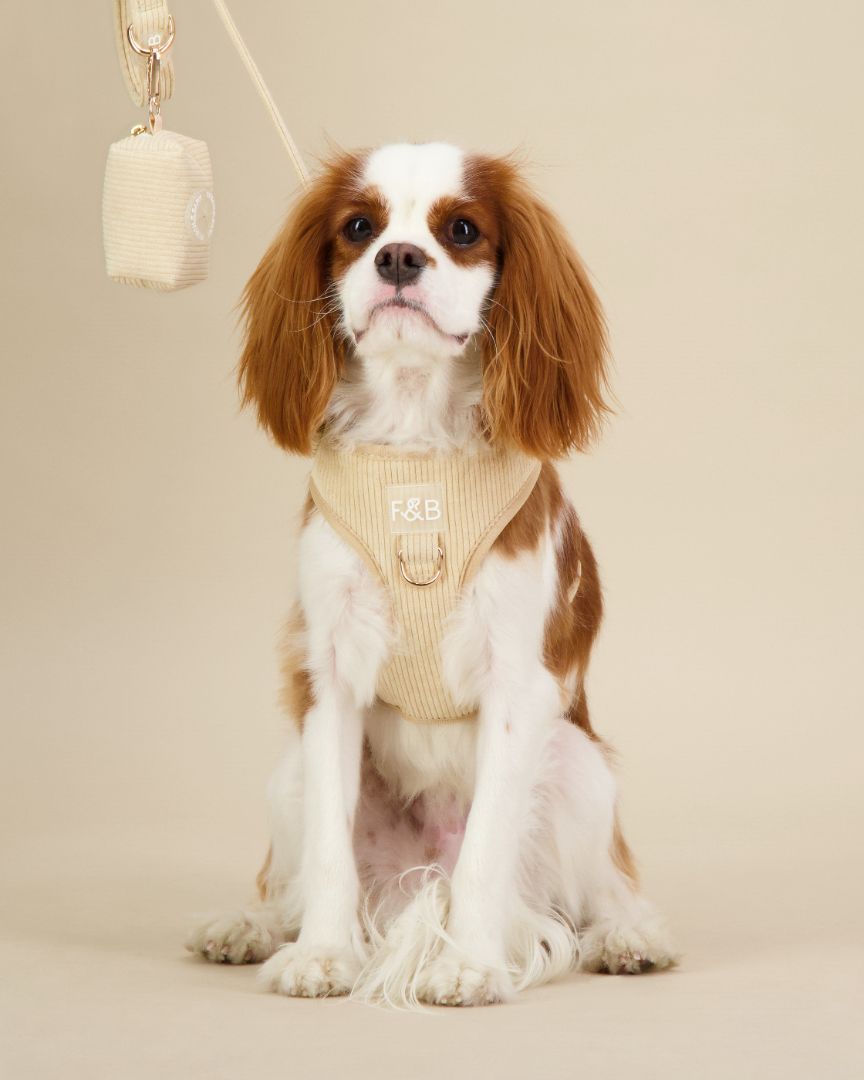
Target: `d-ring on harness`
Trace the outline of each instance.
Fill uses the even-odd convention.
[[[425,580],[415,580],[407,573],[405,563],[403,550],[401,549],[397,552],[400,574],[403,579],[408,583],[414,586],[423,587],[434,584],[440,577],[443,571],[444,555],[444,551],[439,545],[437,548],[437,559],[436,570],[433,576]]]

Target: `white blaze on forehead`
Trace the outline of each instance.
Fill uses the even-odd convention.
[[[373,152],[368,159],[363,176],[364,182],[377,188],[389,204],[392,214],[414,216],[418,212],[424,215],[435,201],[445,195],[458,195],[462,185],[464,157],[461,149],[444,143],[411,144],[405,143],[386,146]]]

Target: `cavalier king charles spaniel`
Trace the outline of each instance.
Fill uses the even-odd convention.
[[[289,748],[268,789],[273,834],[253,905],[205,922],[188,941],[189,950],[216,963],[259,963],[265,986],[288,996],[344,995],[402,1006],[488,1004],[572,970],[636,973],[669,967],[676,959],[659,916],[639,891],[634,863],[619,824],[609,750],[591,725],[583,680],[603,609],[595,559],[552,461],[589,446],[607,412],[605,320],[586,272],[557,218],[530,190],[512,161],[436,144],[395,145],[333,159],[303,195],[247,285],[244,298],[246,337],[239,373],[243,397],[280,448],[312,457],[313,475],[299,536],[298,600],[285,637],[283,703],[292,720]]]

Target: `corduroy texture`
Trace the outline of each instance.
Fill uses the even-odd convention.
[[[407,454],[386,446],[369,445],[343,452],[325,438],[316,447],[310,481],[310,495],[323,516],[355,548],[382,581],[392,602],[399,637],[392,657],[379,676],[378,695],[414,722],[431,723],[471,718],[473,710],[457,705],[444,684],[440,647],[446,621],[456,605],[460,593],[501,531],[526,501],[540,474],[539,461],[513,449],[486,449],[470,452]],[[398,553],[401,549],[409,577],[422,581],[434,576],[438,563],[437,547],[444,551],[443,573],[435,583],[422,588],[408,583],[401,577]]]
[[[214,223],[215,208],[212,168],[206,143],[164,129],[156,135],[145,133],[119,140],[110,146],[103,190],[103,232],[107,275],[118,282],[162,290],[179,289],[206,279],[209,266],[209,243]]]
[[[165,40],[168,23],[169,10],[165,0],[115,0],[114,9],[115,37],[121,68],[132,102],[141,108],[148,104],[146,69],[146,60],[135,53],[129,44],[127,36],[127,28],[131,23],[137,41],[144,46],[153,45]],[[163,101],[171,98],[174,90],[174,73],[170,54],[161,62],[160,79],[160,93]]]

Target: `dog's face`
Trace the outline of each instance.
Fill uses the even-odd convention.
[[[466,189],[464,156],[456,148],[441,144],[389,146],[374,153],[364,162],[357,190],[336,216],[332,274],[341,309],[342,325],[358,355],[368,358],[399,352],[409,364],[412,358],[447,357],[461,353],[471,336],[482,329],[482,314],[494,282],[497,247],[496,221],[488,206]]]
[[[284,448],[307,453],[348,358],[358,358],[368,370],[395,360],[404,367],[451,363],[474,341],[477,345],[483,385],[482,426],[489,440],[507,441],[539,457],[553,457],[588,444],[604,412],[605,336],[601,311],[584,269],[557,219],[535,198],[509,160],[469,154],[446,144],[401,144],[368,153],[344,154],[330,163],[305,194],[249,282],[244,298],[247,336],[240,372],[245,402],[255,402],[260,420]]]

